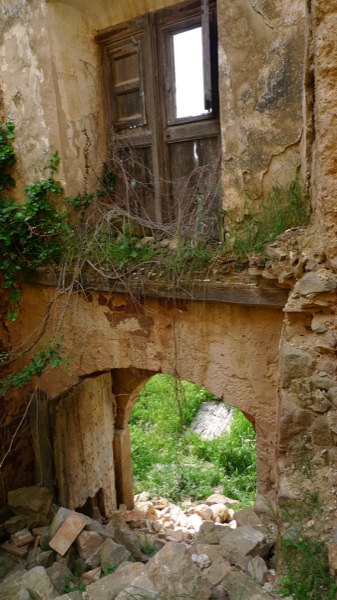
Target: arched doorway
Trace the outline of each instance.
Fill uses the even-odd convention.
[[[134,369],[121,369],[112,371],[113,386],[116,404],[116,414],[114,442],[114,451],[117,503],[123,504],[128,508],[132,508],[134,494],[133,490],[131,441],[129,421],[142,389],[153,381],[155,373],[148,371],[142,371]],[[221,472],[225,471],[224,463],[228,462],[227,477],[228,481],[232,473],[242,471],[248,467],[255,471],[255,460],[249,464],[244,456],[245,450],[241,447],[241,468],[237,463],[230,465],[231,460],[230,456],[235,444],[232,439],[232,448],[225,448],[224,438],[221,438],[218,450],[215,442],[212,447],[206,448],[207,444],[200,441],[195,452],[195,459],[202,461],[197,465],[192,466],[197,471],[202,463],[206,473],[211,466],[210,455],[214,456],[218,455],[217,468],[217,476],[210,479],[209,488],[224,485],[220,482]],[[254,423],[254,416],[238,411],[241,416],[241,422],[236,426],[244,435],[244,421],[247,425],[246,429],[250,436],[254,438],[254,459],[256,458],[255,451],[255,433],[250,423]],[[177,483],[177,494],[184,489],[187,490],[189,477],[188,476],[188,458],[187,458],[185,474],[180,471]],[[187,386],[194,387],[206,399],[207,395],[214,396],[211,394],[186,382]],[[177,406],[177,420],[174,426],[179,430],[178,422],[181,417],[181,407]],[[170,385],[174,387],[174,381],[180,381],[172,377]],[[186,408],[187,414],[191,409],[192,401]],[[175,470],[171,460],[169,470]],[[240,436],[239,432],[234,432],[234,436]],[[183,443],[188,445],[186,438]],[[191,485],[190,492],[194,491]],[[256,484],[251,483],[251,488]],[[193,437],[192,431],[189,437]],[[168,473],[167,479],[171,478]],[[175,474],[171,473],[172,478]]]
[[[174,502],[181,503],[200,501],[215,493],[220,493],[246,504],[253,505],[256,495],[256,438],[254,428],[239,409],[234,409],[205,389],[170,375],[158,374],[148,380],[140,392],[129,422],[131,440],[134,493],[146,492],[152,497],[164,497]]]

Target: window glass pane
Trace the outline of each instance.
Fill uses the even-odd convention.
[[[176,93],[175,98],[176,118],[195,116],[209,112],[204,107],[203,61],[202,50],[202,33],[201,26],[187,31],[173,35],[174,63],[175,83]]]

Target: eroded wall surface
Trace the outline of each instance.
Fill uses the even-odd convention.
[[[51,153],[58,149],[61,156],[61,173],[68,195],[95,189],[106,154],[102,89],[99,50],[94,38],[98,31],[136,16],[178,3],[172,0],[140,0],[132,2],[99,0],[93,4],[87,0],[47,1],[41,0],[12,2],[4,0],[2,9],[4,26],[0,40],[2,59],[3,99],[3,114],[17,123],[18,175],[23,185],[41,173]],[[301,161],[304,172],[307,167],[306,119],[304,86],[307,70],[308,21],[305,1],[243,0],[234,3],[218,0],[220,115],[223,145],[223,164],[225,181],[224,206],[228,209],[242,203],[242,188],[238,194],[237,182],[243,183],[244,179],[269,180],[274,178],[286,180],[293,177]]]
[[[175,375],[206,388],[230,404],[239,408],[254,421],[257,437],[259,491],[267,494],[271,492],[275,478],[274,457],[276,446],[278,410],[277,387],[278,346],[283,317],[280,310],[229,305],[210,302],[170,301],[154,299],[138,302],[126,295],[91,292],[67,297],[63,295],[55,305],[44,339],[49,339],[51,335],[63,336],[64,356],[72,357],[69,365],[48,372],[39,379],[38,387],[54,397],[64,392],[84,377],[111,370],[134,368],[141,372],[161,372]],[[53,293],[53,288],[26,285],[21,314],[11,329],[13,341],[30,335],[33,329],[36,333],[43,322],[44,312]],[[67,304],[67,309],[60,323],[60,306]]]

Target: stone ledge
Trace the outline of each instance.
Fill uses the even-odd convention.
[[[209,279],[196,279],[192,281],[182,281],[175,287],[162,281],[146,281],[146,286],[141,283],[130,280],[124,281],[109,280],[108,278],[96,276],[91,278],[86,278],[79,287],[88,291],[109,292],[133,294],[138,296],[171,299],[181,299],[194,301],[217,302],[249,306],[283,309],[288,299],[289,290],[277,286],[269,283],[262,285],[258,277],[243,273],[229,276],[220,281],[213,281]],[[52,268],[44,268],[36,271],[31,279],[31,283],[55,287],[59,285],[60,279],[57,273]],[[64,287],[71,283],[71,276],[69,273],[63,282]]]

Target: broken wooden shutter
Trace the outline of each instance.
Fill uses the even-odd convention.
[[[159,196],[159,178],[158,155],[155,110],[154,106],[155,98],[153,83],[153,75],[154,65],[152,35],[152,15],[144,15],[119,25],[114,26],[100,33],[97,37],[102,49],[103,86],[107,119],[107,136],[110,147],[110,159],[117,158],[115,167],[121,171],[117,173],[115,196],[117,204],[136,217],[157,222],[161,220],[161,210]]]

